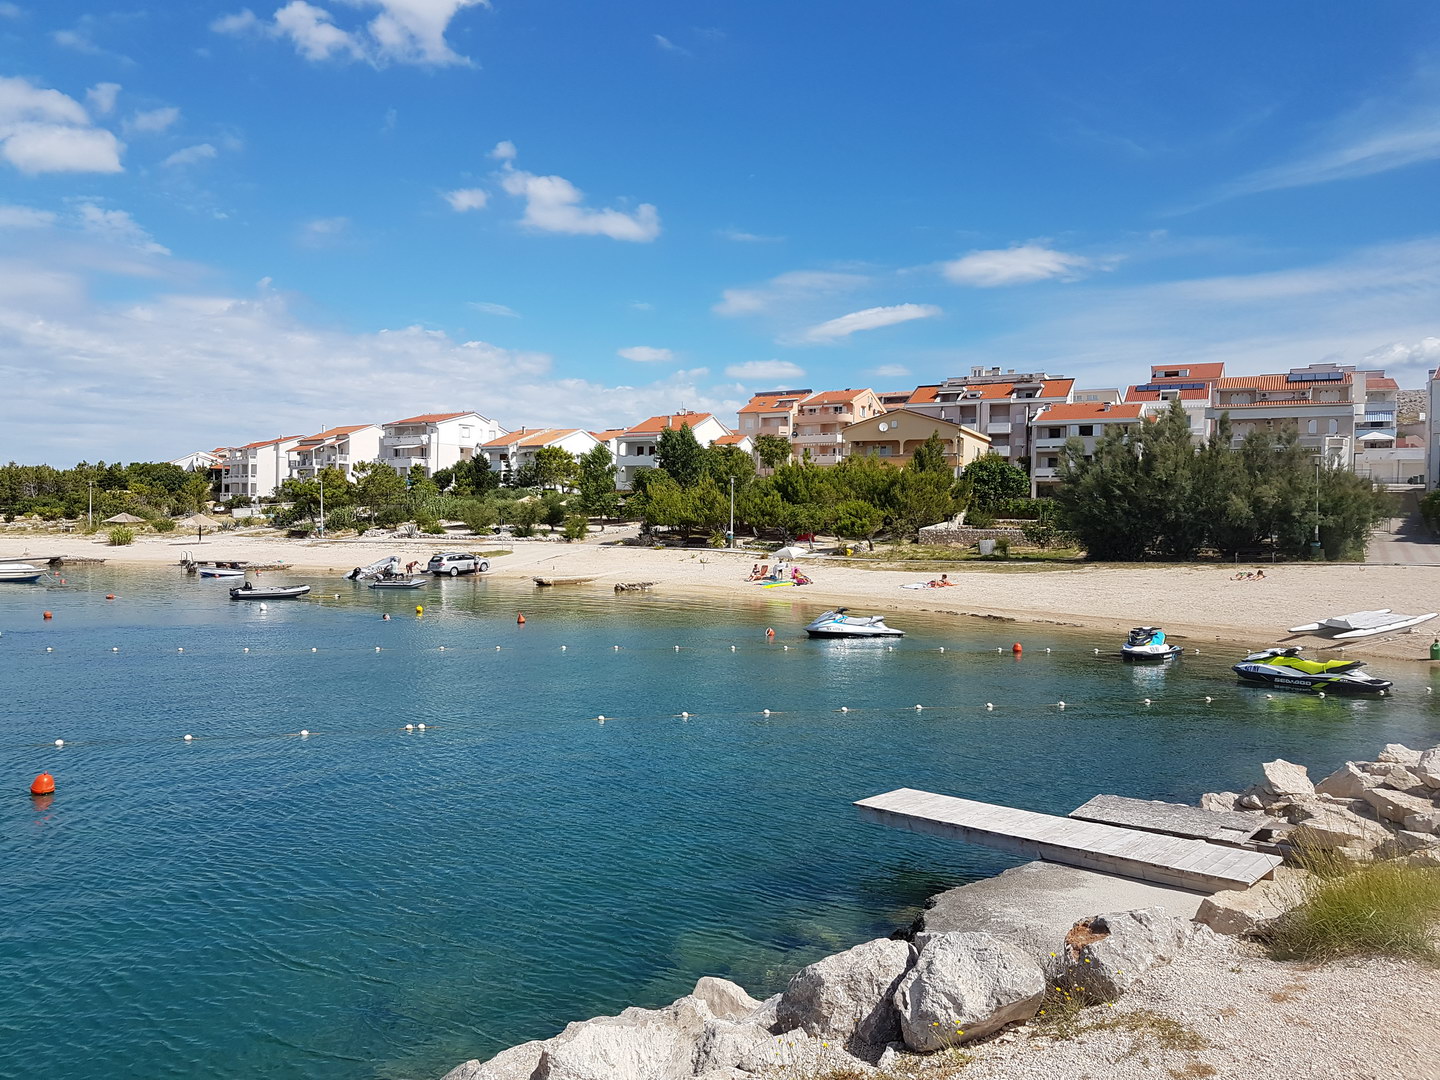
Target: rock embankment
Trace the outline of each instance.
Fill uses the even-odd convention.
[[[884,1076],[907,1055],[926,1055],[989,1039],[1008,1026],[1034,1020],[1057,986],[1073,1002],[1112,1003],[1147,981],[1147,974],[1192,957],[1211,965],[1222,937],[1256,935],[1304,896],[1306,871],[1288,866],[1249,890],[1202,896],[1063,867],[1033,863],[933,898],[931,909],[904,935],[863,943],[797,971],[784,991],[762,1003],[726,979],[702,977],[690,994],[660,1009],[629,1008],[617,1015],[571,1024],[556,1036],[510,1048],[485,1062],[469,1061],[450,1072],[443,1080],[737,1080],[757,1076]],[[1304,767],[1281,759],[1261,765],[1263,780],[1243,792],[1209,793],[1200,802],[1205,809],[1253,814],[1292,857],[1315,851],[1335,852],[1352,861],[1401,860],[1408,864],[1440,867],[1440,747],[1421,751],[1391,743],[1372,761],[1350,762],[1315,784]],[[1102,897],[1135,906],[1097,912]]]

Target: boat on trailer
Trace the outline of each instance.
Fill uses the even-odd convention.
[[[296,598],[309,594],[312,586],[304,585],[256,587],[248,583],[244,586],[231,588],[229,593],[232,600],[263,600]]]
[[[849,614],[847,608],[839,608],[822,614],[804,628],[810,637],[825,638],[868,638],[904,636],[904,631],[888,627],[881,615],[859,616]]]
[[[1290,633],[1302,633],[1339,631],[1332,636],[1336,639],[1356,639],[1405,629],[1437,618],[1440,614],[1435,612],[1414,616],[1396,613],[1389,609],[1379,609],[1372,611],[1362,611],[1332,617],[1290,628]]]

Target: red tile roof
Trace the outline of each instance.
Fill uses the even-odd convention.
[[[624,434],[635,434],[658,433],[667,429],[678,429],[688,424],[691,428],[713,417],[711,413],[700,413],[687,412],[668,415],[653,416],[632,427],[625,430]]]
[[[919,386],[915,389],[907,400],[906,404],[915,404],[935,401],[935,394],[939,387],[937,383],[934,385],[925,385]]]
[[[1168,378],[1183,381],[1207,381],[1223,377],[1225,363],[1182,364],[1157,364],[1151,366],[1151,382],[1162,381]],[[1156,373],[1170,370],[1187,372],[1181,376],[1162,376]]]
[[[1139,420],[1143,414],[1144,405],[1138,402],[1106,405],[1098,402],[1064,403],[1050,406],[1032,418],[1032,422],[1041,426],[1050,423],[1065,423],[1100,420]]]
[[[809,389],[785,393],[756,395],[744,406],[737,411],[741,414],[783,412],[787,411],[810,394]]]
[[[454,412],[452,413],[441,413],[423,414],[391,422],[384,426],[396,426],[401,425],[435,423],[468,415],[473,415],[469,412]]]
[[[1289,381],[1289,376],[1285,374],[1277,374],[1222,378],[1216,382],[1217,389],[1261,389],[1308,390],[1312,388],[1326,388],[1349,385],[1353,382],[1350,373],[1341,371],[1342,378],[1328,381],[1305,381],[1299,382]]]
[[[959,400],[998,400],[1010,398],[1018,386],[1033,386],[1033,383],[998,382],[966,385],[961,394],[976,394],[980,396],[967,398],[962,396]],[[1041,384],[1035,397],[1042,398],[1064,398],[1070,394],[1074,383],[1073,379],[1047,380]],[[925,399],[911,398],[912,404],[918,400],[934,400],[933,392],[930,397]],[[952,386],[946,388],[948,392],[956,388]]]
[[[332,439],[336,439],[371,426],[367,424],[360,424],[329,429],[303,439],[299,445],[303,447],[309,447]]]
[[[624,434],[626,429],[608,429],[600,432],[593,431],[589,433],[600,443],[605,443]]]
[[[748,435],[734,433],[721,436],[712,441],[714,445],[736,445],[748,439]]]
[[[853,402],[862,395],[868,393],[874,393],[869,388],[853,389],[848,388],[843,390],[836,390],[820,392],[806,398],[801,404],[808,405],[836,404]]]
[[[255,449],[301,438],[300,436],[284,436],[276,438],[258,441],[236,448],[239,450],[246,450]]]
[[[1126,401],[1152,402],[1161,400],[1161,394],[1159,390],[1143,391],[1134,386],[1130,386],[1125,395]],[[1188,389],[1176,391],[1172,390],[1166,393],[1175,394],[1181,400],[1208,400],[1211,391],[1205,389]]]
[[[1386,377],[1368,377],[1366,381],[1367,389],[1387,390],[1399,390],[1398,383],[1394,379]]]

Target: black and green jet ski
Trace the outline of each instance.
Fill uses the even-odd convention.
[[[1392,682],[1374,677],[1360,670],[1365,665],[1359,660],[1312,660],[1302,657],[1300,647],[1266,649],[1247,656],[1232,668],[1242,680],[1289,689],[1320,691],[1344,691],[1362,693],[1383,693],[1392,687]]]

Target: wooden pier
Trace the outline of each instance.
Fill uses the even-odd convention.
[[[1011,808],[912,789],[902,788],[856,802],[862,819],[911,831],[977,844],[1027,858],[1054,862],[1179,888],[1208,893],[1247,888],[1271,874],[1283,861],[1279,856],[1194,839]]]

